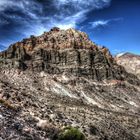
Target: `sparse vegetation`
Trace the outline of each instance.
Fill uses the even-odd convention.
[[[85,136],[84,135],[81,131],[76,128],[70,127],[64,129],[58,134],[57,138],[54,139],[56,140],[85,140]]]

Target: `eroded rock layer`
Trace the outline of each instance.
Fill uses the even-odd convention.
[[[46,32],[42,35],[38,37],[32,36],[28,39],[24,39],[23,41],[16,43],[12,45],[5,51],[0,54],[1,58],[1,63],[4,64],[3,66],[11,68],[17,68],[22,70],[26,70],[26,69],[34,71],[45,71],[51,74],[71,73],[77,76],[84,76],[98,81],[114,79],[121,80],[126,80],[138,82],[136,77],[130,74],[126,73],[123,67],[116,64],[110,53],[108,49],[104,47],[100,47],[91,41],[85,33],[72,29],[65,30],[61,30],[55,27],[48,32]]]

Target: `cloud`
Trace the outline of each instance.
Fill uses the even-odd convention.
[[[5,49],[7,48],[3,45],[1,44],[0,44],[0,52]]]
[[[87,18],[86,15],[89,11],[97,9],[101,9],[110,5],[111,0],[54,0],[53,3],[56,9],[59,10],[61,9],[61,13],[60,13],[56,16],[60,16],[61,18],[61,20],[60,21],[56,21],[60,26],[61,27],[67,28],[72,27],[76,28],[76,25],[81,23],[82,22]]]
[[[12,36],[11,42],[19,40],[19,36],[26,37],[27,37],[32,34],[37,35],[39,35],[46,31],[55,26],[59,27],[63,29],[72,28],[77,28],[77,26],[81,23],[86,20],[87,16],[87,13],[91,11],[92,10],[101,9],[110,5],[111,1],[112,0],[0,0],[0,29],[1,31],[0,36],[4,35],[1,39],[0,37],[0,42],[2,42],[4,38],[5,35],[5,39],[6,45],[10,43],[11,33],[9,38],[9,32],[11,32],[13,37]]]
[[[71,7],[72,8],[78,11],[79,10],[87,9],[88,7],[89,11],[91,9],[99,9],[109,5],[111,1],[112,0],[54,0],[55,4],[57,7],[58,8],[62,8],[64,6],[70,5]]]
[[[96,28],[101,26],[105,26],[108,25],[109,21],[107,20],[99,20],[91,23],[92,27],[92,28]]]
[[[68,27],[75,27],[77,23],[79,23],[81,19],[82,18],[86,19],[86,13],[91,10],[94,9],[100,9],[105,7],[109,5],[111,1],[112,0],[53,0],[49,3],[50,2],[47,3],[44,1],[43,0],[39,2],[36,0],[1,0],[0,3],[0,9],[7,18],[14,20],[21,20],[25,23],[28,24],[32,23],[32,20],[36,24],[41,26],[45,26],[45,28],[56,25],[60,25],[65,28]],[[6,9],[7,11],[9,9],[14,12],[16,13],[5,13]],[[22,13],[20,15],[17,13],[16,12]],[[49,8],[50,5],[51,11]]]
[[[89,23],[92,27],[94,29],[100,27],[104,27],[108,25],[113,22],[118,21],[122,21],[124,19],[122,18],[115,18],[111,19],[105,20],[100,20],[92,22],[89,22]]]
[[[9,23],[8,21],[4,19],[0,19],[0,25],[5,25]]]

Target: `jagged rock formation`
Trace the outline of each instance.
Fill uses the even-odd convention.
[[[137,55],[130,53],[125,53],[121,55],[118,54],[115,59],[116,59],[116,60],[118,64],[123,66],[126,70],[127,72],[132,73],[139,77],[140,79],[140,56],[138,55]]]
[[[0,54],[2,60],[6,60],[0,62],[6,64],[6,67],[12,68],[14,67],[23,70],[28,69],[36,71],[45,71],[51,74],[71,73],[77,76],[84,76],[98,81],[115,79],[118,80],[124,80],[124,77],[130,81],[135,78],[134,76],[126,73],[123,67],[116,64],[110,53],[108,49],[104,47],[99,47],[89,40],[88,36],[84,33],[73,29],[63,30],[58,29],[60,28],[53,28],[50,32],[46,32],[42,35],[38,37],[31,36],[29,39],[25,39],[22,41],[14,44],[10,46],[8,50],[5,51]]]
[[[89,40],[88,36],[84,33],[73,29],[61,30],[58,28],[53,28],[50,32],[46,32],[42,35],[38,37],[32,36],[30,38],[14,44],[9,47],[6,51],[0,53],[0,133],[0,139],[5,140],[9,139],[13,140],[17,139],[22,140],[28,139],[35,140],[51,140],[54,134],[64,127],[71,126],[78,127],[85,135],[88,140],[139,140],[140,132],[140,125],[139,127],[140,119],[140,89],[139,87],[140,81],[135,75],[127,73],[123,67],[118,65],[107,48],[98,46]]]

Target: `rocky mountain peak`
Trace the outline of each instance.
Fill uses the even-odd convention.
[[[40,36],[32,36],[28,39],[24,39],[20,42],[13,44],[5,51],[0,54],[2,67],[17,68],[23,70],[41,71],[45,71],[52,74],[56,74],[69,73],[73,74],[77,76],[83,76],[99,81],[114,79],[120,80],[124,80],[126,73],[123,67],[117,65],[114,59],[106,47],[100,47],[91,41],[86,33],[76,30],[71,28],[66,30],[62,30],[54,26],[49,32],[45,32]]]
[[[84,33],[77,30],[71,28],[66,30],[62,30],[56,27],[53,27],[49,32],[45,32],[40,36],[37,37],[32,35],[30,38],[26,39],[24,39],[20,42],[18,42],[12,45],[11,47],[18,47],[18,46],[22,47],[26,49],[26,51],[31,52],[35,49],[35,50],[39,48],[48,49],[56,49],[73,48],[94,48],[95,46],[95,44],[89,40],[88,35]]]

